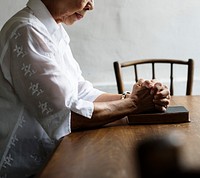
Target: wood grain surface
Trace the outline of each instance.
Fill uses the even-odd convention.
[[[181,164],[187,168],[200,169],[200,96],[173,96],[172,98],[171,105],[183,105],[189,112],[191,122],[187,123],[173,124],[163,124],[141,125],[128,125],[125,118],[116,122],[99,129],[75,132],[63,138],[63,139],[47,164],[37,177],[38,178],[112,178],[138,178],[136,147],[139,141],[143,140],[151,135],[157,134],[162,135],[172,131],[179,131],[185,135],[183,147],[181,151]]]

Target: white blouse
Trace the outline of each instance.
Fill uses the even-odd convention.
[[[91,118],[94,108],[93,101],[104,92],[93,88],[92,84],[83,78],[79,66],[73,57],[69,45],[70,40],[68,35],[61,24],[56,23],[47,9],[40,0],[30,0],[26,7],[12,17],[5,25],[0,33],[0,178],[24,178],[36,173],[45,162],[60,138],[71,132],[70,125],[71,111],[75,112],[88,118]]]

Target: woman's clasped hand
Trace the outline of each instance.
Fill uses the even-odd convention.
[[[140,79],[133,87],[132,93],[131,93],[130,97],[132,97],[135,101],[135,106],[136,108],[134,112],[137,113],[141,113],[150,111],[150,112],[154,111],[159,112],[165,112],[170,102],[170,92],[167,86],[155,80],[148,80]]]

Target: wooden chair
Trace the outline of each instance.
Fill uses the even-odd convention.
[[[186,91],[186,95],[190,95],[192,94],[193,78],[194,67],[194,63],[193,59],[188,59],[187,61],[176,59],[142,59],[140,60],[136,60],[125,62],[120,63],[119,61],[116,61],[112,64],[114,65],[114,69],[117,85],[118,93],[120,93],[120,94],[124,92],[124,82],[122,76],[122,68],[131,67],[133,67],[135,78],[135,82],[137,82],[139,78],[138,77],[138,70],[137,66],[145,64],[150,64],[152,69],[151,76],[152,74],[151,79],[156,79],[155,72],[155,64],[166,64],[170,65],[170,74],[169,78],[170,84],[169,83],[170,91],[171,95],[174,95],[174,80],[173,82],[174,76],[174,65],[183,65],[187,66],[187,72]]]

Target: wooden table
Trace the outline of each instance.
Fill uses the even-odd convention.
[[[192,168],[200,169],[200,96],[173,96],[171,103],[173,105],[183,105],[189,110],[191,122],[187,123],[175,124],[142,125],[128,125],[122,121],[106,127],[94,130],[75,132],[67,136],[63,139],[47,164],[38,177],[39,178],[113,178],[138,178],[137,167],[137,163],[135,157],[135,150],[137,143],[152,134],[165,134],[172,130],[177,130],[182,132],[186,135],[185,142],[182,152],[182,162],[186,165]]]

